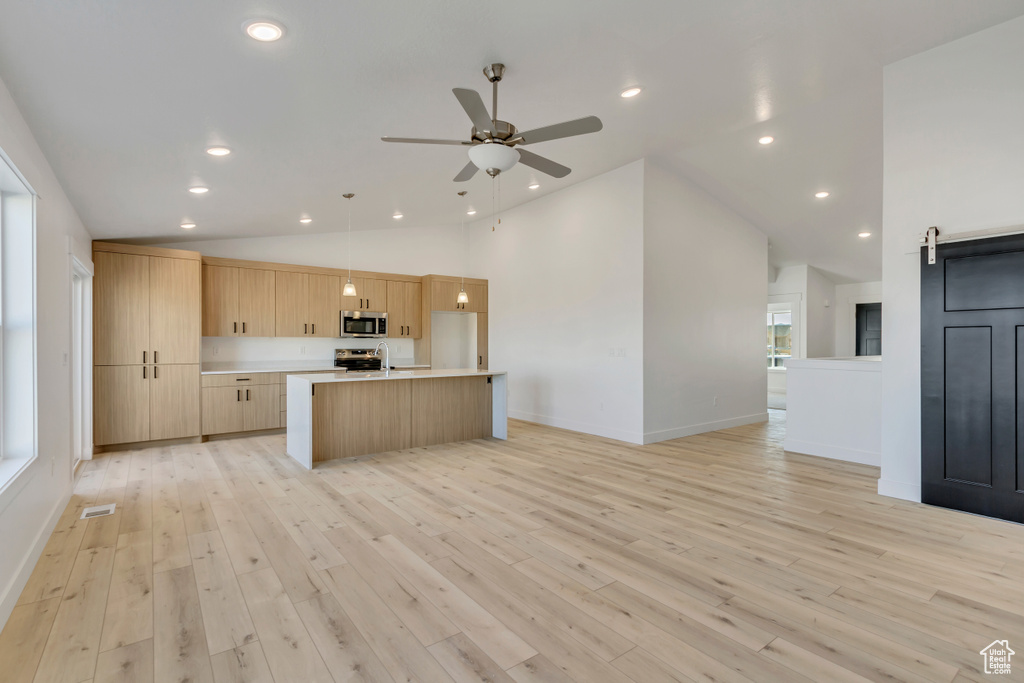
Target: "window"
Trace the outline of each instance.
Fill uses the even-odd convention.
[[[35,194],[0,149],[0,494],[0,509],[15,487],[10,486],[17,480],[19,484],[26,479],[19,476],[37,456],[35,322]]]
[[[767,316],[767,368],[784,368],[786,359],[792,357],[792,311],[768,311]]]

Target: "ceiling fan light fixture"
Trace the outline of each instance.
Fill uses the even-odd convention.
[[[512,168],[520,159],[520,154],[518,150],[500,143],[484,143],[471,147],[468,152],[470,160],[481,170],[495,169],[500,172],[505,172]]]

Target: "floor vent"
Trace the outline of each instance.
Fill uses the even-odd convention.
[[[81,519],[88,519],[96,517],[105,516],[113,514],[115,509],[116,504],[114,503],[105,505],[85,508],[80,518]]]

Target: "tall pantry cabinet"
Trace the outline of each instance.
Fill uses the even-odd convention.
[[[93,283],[94,417],[94,443],[98,446],[200,436],[201,408],[200,356],[202,315],[202,282],[201,255],[197,252],[93,242],[94,279]]]

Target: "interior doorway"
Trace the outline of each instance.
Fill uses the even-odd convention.
[[[882,303],[856,303],[856,356],[880,356],[882,352],[881,340],[882,330]]]
[[[91,458],[91,365],[88,361],[91,356],[91,346],[89,337],[91,308],[91,273],[88,268],[72,255],[71,280],[71,335],[72,341],[69,361],[71,380],[71,395],[72,425],[71,444],[72,448],[71,467],[72,477],[81,460]]]

